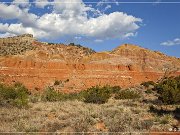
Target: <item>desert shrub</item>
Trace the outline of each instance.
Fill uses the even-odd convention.
[[[62,82],[58,80],[55,80],[54,85],[60,85]]]
[[[115,96],[115,99],[135,99],[140,98],[140,94],[137,92],[130,90],[121,90],[123,91],[119,91]]]
[[[173,116],[169,114],[165,114],[167,115],[164,115],[160,117],[161,116],[156,116],[154,121],[159,123],[160,124],[168,124],[173,120]]]
[[[173,77],[167,78],[157,84],[154,89],[156,90],[159,95],[159,97],[158,97],[163,103],[168,104],[179,104],[180,102],[180,76],[176,77]]]
[[[105,126],[106,124],[109,130],[109,132],[125,132],[129,130],[129,127],[131,127],[132,120],[133,120],[131,115],[128,113],[125,114],[125,113],[116,112],[114,116],[112,117],[107,116],[107,119],[105,119]]]
[[[22,107],[24,107],[28,105],[28,95],[31,93],[29,93],[27,88],[23,85],[19,83],[15,83],[14,86],[8,86],[1,84],[0,87],[0,100],[1,104],[9,104],[14,105],[21,108]]]
[[[153,93],[152,89],[148,89],[144,92],[148,94],[149,94]]]
[[[41,98],[43,101],[47,101],[51,102],[58,101],[64,101],[68,100],[81,99],[80,94],[78,93],[72,93],[68,94],[56,91],[57,90],[53,90],[55,89],[53,88],[48,87],[42,95]]]
[[[117,92],[117,87],[115,87],[116,89],[113,89],[113,87],[107,86],[102,87],[96,86],[94,87],[89,88],[85,91],[84,91],[83,95],[84,99],[84,102],[89,103],[103,104],[103,103],[107,102],[111,95],[112,94],[113,94],[116,90]]]
[[[150,87],[148,86],[152,85],[154,86],[156,84],[152,81],[146,81],[148,82],[143,82],[140,84],[146,87]]]
[[[140,129],[144,129],[149,130],[153,125],[153,120],[152,119],[149,119],[141,121],[140,125]]]
[[[22,85],[15,86],[15,90],[17,94],[17,96],[15,100],[14,99],[14,104],[18,107],[23,107],[28,105],[28,95],[30,94],[27,88],[21,84]]]
[[[53,102],[54,101],[58,101],[60,96],[58,95],[61,94],[53,89],[55,88],[48,87],[45,91],[42,96],[42,100],[44,101],[48,101]]]
[[[110,93],[114,94],[118,93],[121,89],[121,87],[120,86],[116,86],[110,87],[109,85]]]
[[[107,102],[111,95],[119,92],[121,88],[118,86],[110,87],[112,86],[106,86],[102,87],[96,86],[97,87],[92,87],[78,93],[72,93],[68,94],[56,91],[52,88],[48,87],[44,92],[42,95],[42,100],[45,101],[51,101],[49,102],[57,101],[74,100],[76,99],[79,100],[83,101],[87,103],[94,103],[101,104]]]
[[[13,99],[13,100],[17,97],[17,93],[16,92],[13,88],[13,87],[3,85],[2,83],[0,86],[0,95],[2,100],[8,100]]]
[[[37,93],[35,94],[34,94],[29,97],[29,101],[33,103],[35,103],[41,100],[41,95]]]
[[[168,124],[170,120],[170,115],[165,115],[161,118],[160,123],[161,124]]]
[[[83,134],[81,132],[88,132],[89,131],[91,126],[95,124],[93,120],[89,115],[79,114],[79,116],[73,118],[71,124],[71,128],[72,126],[75,132],[80,132],[79,134]]]

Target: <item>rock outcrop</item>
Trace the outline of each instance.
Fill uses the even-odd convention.
[[[32,45],[32,43],[36,40],[32,37],[34,36],[30,34],[24,34],[24,35],[12,37],[4,38],[0,38],[0,56],[13,55],[22,54],[27,51],[31,50],[35,50],[35,46]]]
[[[13,43],[16,48],[19,48],[19,44],[23,43],[25,47],[29,45],[35,47],[32,49],[27,49],[21,53],[12,53],[5,56],[1,54],[0,59],[0,82],[7,83],[21,82],[33,91],[36,90],[42,90],[48,86],[53,86],[56,80],[62,82],[58,85],[54,86],[58,90],[66,92],[74,92],[86,89],[86,88],[97,85],[118,85],[122,87],[126,87],[136,85],[142,82],[151,80],[156,81],[165,75],[180,75],[180,59],[174,57],[170,57],[165,55],[161,53],[142,48],[138,46],[133,45],[125,44],[111,51],[107,52],[96,52],[88,48],[83,47],[70,44],[70,45],[46,43],[39,42],[30,35],[24,35],[16,37],[4,39],[0,39],[0,50],[1,52],[3,47],[10,48],[9,44]],[[17,40],[17,38],[21,38],[21,40]]]

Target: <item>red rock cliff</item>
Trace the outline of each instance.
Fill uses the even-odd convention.
[[[69,92],[79,91],[95,85],[118,85],[122,87],[132,86],[138,84],[142,82],[151,80],[156,81],[162,77],[166,71],[173,71],[171,75],[180,75],[179,69],[180,67],[180,60],[176,58],[167,56],[161,53],[142,48],[138,46],[132,45],[127,44],[120,46],[112,51],[108,52],[100,52],[96,53],[90,49],[79,46],[59,44],[53,44],[43,43],[30,39],[31,44],[34,48],[26,51],[22,54],[0,56],[0,81],[6,83],[22,82],[25,85],[32,90],[41,90],[46,87],[54,84],[55,80],[60,80],[62,81],[61,85],[57,86],[57,89],[62,91]],[[5,46],[4,38],[2,43],[0,41],[0,46]],[[33,37],[28,35],[28,39]],[[10,41],[13,42],[13,37]]]

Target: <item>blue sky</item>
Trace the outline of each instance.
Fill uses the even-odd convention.
[[[41,41],[67,43],[74,42],[91,48],[97,51],[111,50],[124,43],[129,43],[138,45],[147,48],[160,51],[168,55],[173,56],[180,57],[180,0],[173,0],[178,3],[164,3],[169,1],[165,0],[158,0],[160,3],[154,3],[156,0],[100,0],[67,0],[65,4],[60,0],[51,0],[54,2],[48,2],[48,0],[43,1],[23,0],[9,0],[10,3],[2,3],[6,0],[0,0],[0,36],[3,37],[28,33],[32,34]],[[151,3],[120,3],[122,2],[153,2]],[[96,3],[87,3],[89,2],[98,2]],[[35,3],[29,3],[33,1]]]

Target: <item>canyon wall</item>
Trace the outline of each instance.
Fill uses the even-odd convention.
[[[169,75],[180,75],[180,59],[173,57],[166,56],[166,55],[159,52],[149,50],[138,46],[126,44],[122,45],[111,51],[101,52],[96,52],[88,48],[83,47],[79,45],[70,45],[47,43],[39,42],[33,38],[33,36],[29,34],[18,36],[10,38],[4,38],[0,39],[0,83],[12,84],[16,82],[21,82],[32,91],[43,91],[46,87],[51,86],[55,87],[57,90],[65,92],[75,92],[80,91],[93,86],[99,85],[103,86],[106,85],[126,87],[137,85],[143,82],[148,81],[157,81],[162,78],[165,74],[169,72]],[[55,81],[59,81],[61,83],[56,86],[54,85]]]
[[[0,74],[0,81],[7,83],[21,82],[31,90],[41,90],[48,86],[54,85],[55,80],[64,81],[63,86],[58,88],[60,90],[66,92],[73,92],[82,90],[88,88],[92,86],[101,85],[110,85],[114,86],[117,85],[123,87],[133,86],[142,82],[151,80],[156,81],[161,78],[165,74],[162,72],[142,71],[140,67],[136,66],[131,66],[131,67],[123,65],[96,64],[92,64],[88,63],[84,64],[80,63],[74,64],[70,63],[52,62],[38,62],[31,60],[25,60],[17,58],[7,58],[2,61],[1,59]]]

